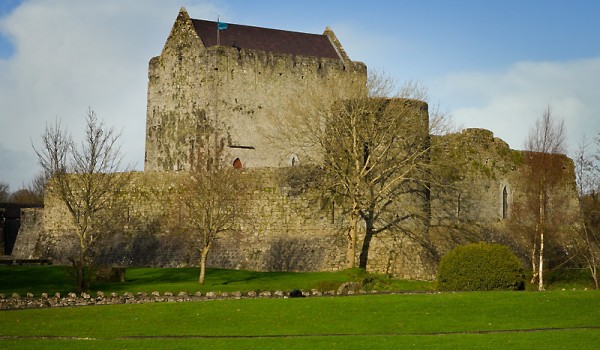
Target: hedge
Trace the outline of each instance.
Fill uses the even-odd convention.
[[[438,274],[438,289],[446,291],[477,291],[500,290],[523,290],[525,286],[525,278],[520,261],[508,247],[497,244],[490,244],[481,242],[457,247],[445,255],[441,261]]]

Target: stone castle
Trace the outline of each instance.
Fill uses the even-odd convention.
[[[324,210],[302,195],[296,195],[290,185],[281,181],[281,175],[302,160],[299,151],[272,142],[264,132],[273,128],[273,115],[283,118],[294,112],[288,106],[302,101],[307,87],[318,92],[330,88],[333,80],[338,86],[363,87],[366,96],[367,69],[364,63],[352,61],[331,29],[327,28],[322,35],[301,33],[232,24],[219,31],[216,22],[193,19],[182,7],[160,56],[150,59],[146,129],[145,172],[133,173],[131,184],[121,195],[126,204],[122,211],[125,222],[124,229],[115,236],[100,258],[102,263],[129,266],[184,266],[198,264],[197,252],[190,251],[189,244],[177,223],[181,208],[177,185],[190,167],[199,125],[205,120],[215,120],[228,126],[230,165],[241,169],[252,184],[247,218],[252,218],[240,231],[220,237],[212,248],[208,262],[211,267],[274,271],[333,271],[346,267],[346,243],[341,227],[340,213],[333,209]],[[455,157],[461,165],[455,185],[448,189],[432,188],[429,197],[419,205],[428,213],[431,221],[421,228],[420,237],[391,233],[377,235],[372,244],[368,269],[411,279],[431,279],[435,275],[438,258],[455,245],[476,241],[498,242],[509,245],[527,264],[528,244],[526,235],[514,236],[509,231],[509,222],[514,210],[513,203],[522,196],[523,152],[512,150],[488,130],[468,129],[458,133],[431,138],[431,142],[445,145],[429,155],[431,162]],[[12,255],[25,258],[50,258],[65,263],[71,240],[65,233],[70,228],[64,209],[54,198],[46,196],[44,209],[24,209],[22,224]],[[564,205],[570,213],[576,213],[578,209],[572,161],[565,157]],[[423,125],[428,123],[427,109],[422,108]],[[571,222],[566,221],[561,235],[566,236]],[[555,245],[559,255],[566,238]]]

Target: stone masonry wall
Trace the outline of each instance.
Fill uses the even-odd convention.
[[[516,222],[521,214],[519,204],[525,199],[524,177],[527,171],[522,151],[513,150],[502,140],[494,137],[493,132],[483,129],[467,129],[459,133],[435,138],[432,156],[432,163],[443,163],[449,161],[457,166],[451,175],[454,181],[446,187],[433,186],[431,200],[432,221],[429,233],[440,256],[457,245],[473,242],[483,241],[508,245],[519,256],[525,266],[530,264],[529,256],[532,243],[528,233],[517,227]],[[571,242],[579,215],[578,197],[575,185],[573,162],[565,156],[556,155],[564,158],[564,186],[553,190],[552,198],[560,198],[560,214],[563,222],[555,228],[559,231],[549,238],[547,244],[556,246],[563,256],[556,259],[561,262],[569,258],[563,255],[566,248]]]
[[[37,246],[40,234],[43,230],[43,218],[44,212],[43,208],[23,208],[21,211],[21,224],[19,230],[11,256],[15,259],[34,259],[38,257],[37,255],[43,251],[43,247],[39,247]]]
[[[347,243],[343,229],[343,215],[338,210],[332,214],[331,209],[324,209],[309,196],[296,193],[281,180],[282,169],[256,169],[244,171],[244,175],[250,184],[246,217],[239,232],[225,233],[214,242],[207,264],[212,267],[266,271],[333,271],[345,268]],[[144,172],[132,174],[131,186],[120,194],[125,204],[118,207],[125,224],[124,228],[105,241],[99,259],[99,264],[127,266],[198,266],[198,253],[193,247],[189,232],[178,223],[181,207],[177,185],[187,172]],[[395,235],[380,235],[373,240],[368,269],[407,278],[429,279],[433,277],[435,267],[427,260],[422,247],[407,236]],[[49,258],[60,264],[67,264],[75,242],[68,214],[56,199],[47,196],[43,217],[37,212],[37,225],[43,226],[34,240],[28,239],[27,249],[21,249],[21,253],[33,258]]]

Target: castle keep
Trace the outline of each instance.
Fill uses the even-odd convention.
[[[144,172],[133,173],[129,186],[118,194],[123,201],[123,229],[116,233],[101,254],[100,263],[130,266],[182,266],[198,264],[197,251],[191,251],[184,230],[180,224],[181,194],[177,192],[177,185],[189,169],[201,126],[209,119],[226,127],[231,166],[239,168],[249,183],[247,221],[239,232],[222,235],[214,244],[209,255],[208,266],[227,268],[274,271],[332,271],[346,267],[346,241],[343,232],[343,213],[337,208],[322,208],[281,179],[290,168],[302,161],[299,151],[290,146],[273,143],[270,137],[275,129],[274,120],[297,117],[289,105],[307,102],[303,93],[308,88],[318,93],[334,86],[355,91],[366,97],[367,68],[363,63],[352,61],[331,29],[327,28],[323,34],[308,34],[232,24],[219,32],[216,22],[193,19],[182,8],[160,55],[151,59],[149,65]],[[499,242],[511,246],[526,264],[528,238],[509,234],[509,219],[515,215],[515,202],[523,196],[522,175],[524,171],[522,152],[513,150],[487,130],[473,129],[440,137],[430,137],[427,133],[428,118],[427,105],[420,102],[419,111],[425,139],[433,145],[443,145],[426,155],[432,163],[455,159],[460,166],[451,176],[455,178],[454,185],[447,188],[431,186],[425,196],[410,198],[405,201],[430,220],[418,227],[418,237],[391,232],[376,235],[371,244],[368,269],[411,279],[431,279],[435,274],[438,258],[454,246],[473,241]],[[23,258],[48,258],[64,263],[72,242],[68,233],[71,225],[64,209],[55,198],[47,195],[43,211],[33,209],[24,216],[30,221],[19,233],[13,254]],[[565,157],[564,175],[568,184],[561,189],[564,206],[572,213],[578,212],[572,161]],[[565,233],[571,223],[565,220]]]
[[[308,86],[317,91],[326,87],[330,80],[342,85],[365,86],[367,72],[364,64],[350,60],[333,32],[329,28],[321,35],[301,33],[231,24],[224,30],[217,31],[217,22],[192,19],[183,8],[179,14],[160,56],[150,59],[149,70],[145,171],[173,171],[189,169],[190,150],[194,149],[195,131],[205,118],[226,125],[231,136],[230,153],[237,166],[254,168],[263,167],[278,167],[290,165],[295,155],[293,150],[279,149],[267,138],[272,128],[273,117],[284,118],[292,102],[302,98],[301,93]]]

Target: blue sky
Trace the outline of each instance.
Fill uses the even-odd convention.
[[[591,0],[464,1],[335,1],[147,0],[0,0],[0,170],[0,181],[8,182],[13,190],[28,182],[39,169],[31,144],[37,144],[46,123],[61,118],[75,136],[81,135],[86,110],[91,106],[103,120],[123,132],[123,148],[127,161],[143,169],[147,72],[148,59],[159,54],[180,7],[185,5],[191,17],[213,20],[220,14],[221,21],[320,34],[326,26],[331,26],[352,59],[365,62],[370,70],[383,71],[400,81],[417,80],[429,88],[431,100],[453,115],[462,127],[480,127],[490,129],[514,148],[522,148],[528,131],[549,104],[555,115],[564,118],[571,152],[584,133],[591,139],[600,129],[600,27],[597,23],[600,2]]]

